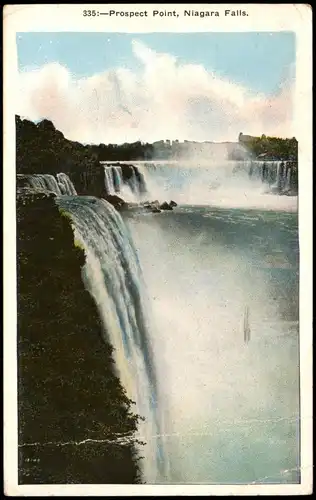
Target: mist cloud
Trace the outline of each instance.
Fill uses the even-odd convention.
[[[84,78],[77,78],[70,74],[69,70],[58,63],[51,63],[36,69],[29,69],[19,73],[16,113],[31,120],[38,120],[45,118],[52,120],[57,129],[61,130],[67,138],[87,143],[119,143],[139,140],[152,142],[161,139],[184,139],[201,141],[206,140],[216,141],[237,140],[239,132],[254,135],[277,135],[283,137],[292,137],[295,133],[292,122],[293,106],[292,100],[293,86],[291,81],[284,83],[274,95],[255,94],[249,89],[221,77],[199,65],[178,63],[176,56],[158,53],[136,39],[132,44],[133,55],[141,65],[141,71],[135,71],[125,68],[116,68]]]

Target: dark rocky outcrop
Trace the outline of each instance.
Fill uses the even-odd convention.
[[[67,140],[60,131],[56,130],[52,122],[48,120],[44,120],[37,124],[27,120],[21,120],[19,116],[16,116],[16,169],[18,174],[47,173],[55,174],[62,171],[67,172],[80,170],[84,171],[98,164],[98,156],[96,148],[92,146],[86,146],[76,142]]]
[[[158,207],[154,206],[151,208],[151,212],[154,213],[160,213],[162,210]]]
[[[172,206],[168,203],[167,202],[163,202],[160,206],[160,209],[163,210],[173,210]]]
[[[107,201],[111,204],[119,211],[121,211],[128,208],[128,204],[121,198],[119,196],[113,195],[105,195],[104,198]]]
[[[16,116],[16,174],[44,174],[48,173],[54,175],[60,172],[64,172],[69,176],[75,187],[78,195],[86,195],[99,197],[104,196],[105,181],[104,176],[104,165],[99,163],[103,158],[102,153],[102,145],[86,145],[66,139],[60,131],[56,130],[52,122],[46,119],[37,124]],[[120,165],[122,172],[123,181],[128,182],[135,174],[140,193],[145,192],[145,185],[143,177],[135,165],[112,162],[111,165]],[[21,176],[18,183],[23,184],[23,180]]]
[[[31,206],[35,202],[39,202],[40,200],[44,201],[45,200],[54,200],[57,194],[43,190],[35,189],[28,187],[17,187],[17,207],[21,209],[21,206]]]
[[[174,200],[169,203],[167,202],[159,203],[158,199],[153,201],[146,201],[141,204],[141,207],[146,210],[155,213],[159,213],[163,211],[172,211],[174,207],[178,206],[177,205],[177,204]]]
[[[159,213],[163,210],[160,209],[160,205],[158,200],[157,200],[150,202],[151,201],[146,201],[141,204],[141,207],[147,211],[149,211],[153,213]]]
[[[17,348],[18,358],[19,484],[124,483],[139,483],[138,457],[133,444],[120,444],[115,441],[117,435],[134,437],[137,426],[138,418],[115,373],[111,347],[103,338],[104,333],[94,301],[84,288],[81,276],[81,268],[85,262],[84,251],[74,245],[74,236],[68,219],[60,213],[54,201],[54,196],[21,188],[17,193],[17,275],[18,333]]]

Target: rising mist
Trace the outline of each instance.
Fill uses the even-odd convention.
[[[259,137],[262,133],[283,137],[295,135],[292,126],[292,96],[293,82],[289,80],[283,83],[275,93],[269,95],[255,93],[239,84],[228,80],[200,65],[179,63],[174,55],[157,53],[138,40],[134,40],[131,49],[136,62],[141,64],[140,71],[119,67],[84,78],[78,78],[57,62],[23,71],[18,74],[16,102],[16,113],[32,120],[49,119],[67,138],[86,143],[118,143],[140,141],[151,142],[162,139],[229,141],[236,141],[240,130]]]

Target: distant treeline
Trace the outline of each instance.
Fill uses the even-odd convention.
[[[44,173],[48,172],[53,174],[61,171],[66,172],[89,170],[101,161],[128,161],[154,158],[154,145],[137,142],[129,144],[115,145],[85,145],[75,141],[72,141],[64,137],[63,133],[57,130],[51,121],[45,119],[37,124],[25,119],[23,120],[18,116],[16,116],[16,163],[17,173]]]
[[[235,143],[231,142],[221,143],[185,141],[157,141],[151,144],[138,141],[133,143],[115,144],[84,145],[78,142],[66,139],[62,133],[56,129],[51,121],[45,119],[37,124],[16,116],[16,157],[17,173],[56,173],[60,171],[69,172],[87,169],[96,165],[101,161],[135,161],[139,160],[184,159],[189,155],[196,152],[206,158],[221,156],[226,152],[230,160],[244,160],[250,157],[255,158],[262,154],[275,159],[290,160],[297,161],[298,144],[296,139],[283,139],[263,136],[253,137],[240,134],[239,141]]]
[[[61,131],[56,130],[52,122],[46,119],[37,124],[27,120],[21,120],[19,116],[16,116],[16,167],[17,173],[49,173],[54,174],[61,171],[66,172],[74,171],[80,169],[84,170],[98,163],[98,146],[85,146],[77,142],[71,141],[65,138]]]
[[[250,136],[239,133],[239,142],[245,146],[254,158],[262,156],[262,160],[266,157],[272,158],[278,160],[288,160],[297,161],[298,157],[298,142],[295,137],[283,139],[278,137],[268,137],[264,135],[257,137]]]

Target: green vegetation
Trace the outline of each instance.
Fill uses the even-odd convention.
[[[71,227],[74,229],[74,227],[72,219],[70,214],[65,210],[60,207],[58,207],[59,212],[61,216],[68,220]],[[81,242],[76,238],[74,238],[74,246],[84,251],[85,253],[85,249]]]
[[[60,214],[53,198],[32,195],[32,201],[25,206],[24,199],[17,197],[17,242],[18,290],[17,301],[18,339],[17,343],[18,363],[19,484],[92,484],[113,483],[128,484],[140,482],[139,455],[135,446],[137,429],[140,416],[134,413],[133,402],[129,399],[116,374],[112,347],[108,342],[94,301],[82,283],[81,269],[85,262],[85,256],[80,244],[75,240],[67,212]],[[118,443],[116,437],[128,437],[126,444]]]
[[[37,124],[27,120],[22,120],[16,115],[17,154],[16,159],[17,173],[49,173],[54,174],[63,171],[74,178],[79,186],[82,181],[81,176],[92,171],[95,178],[95,186],[89,186],[90,192],[95,191],[94,195],[99,196],[96,186],[100,183],[100,178],[96,178],[100,169],[99,161],[128,161],[175,158],[185,158],[188,153],[195,148],[206,157],[212,153],[213,143],[208,141],[197,143],[193,141],[186,141],[182,143],[178,141],[157,141],[152,144],[138,141],[134,143],[114,144],[84,145],[75,141],[68,140],[60,131],[56,130],[52,122],[46,119]],[[257,137],[250,136],[240,133],[238,142],[225,143],[230,159],[241,160],[246,159],[247,149],[254,158],[264,154],[276,160],[288,160],[297,161],[298,153],[298,143],[294,137],[285,139],[265,136]],[[126,173],[127,179],[130,174],[127,169]]]
[[[58,207],[59,213],[60,213],[62,217],[64,217],[70,221],[70,223],[72,222],[70,214],[65,210],[60,207]]]
[[[239,136],[239,142],[245,146],[249,150],[253,157],[257,157],[261,155],[265,155],[271,158],[278,160],[286,160],[297,161],[298,157],[298,143],[295,137],[290,139],[288,138],[268,137],[264,135],[258,137],[246,136],[241,133]]]
[[[84,251],[85,251],[85,249],[82,244],[78,239],[74,238],[74,245],[75,247],[80,249]]]

